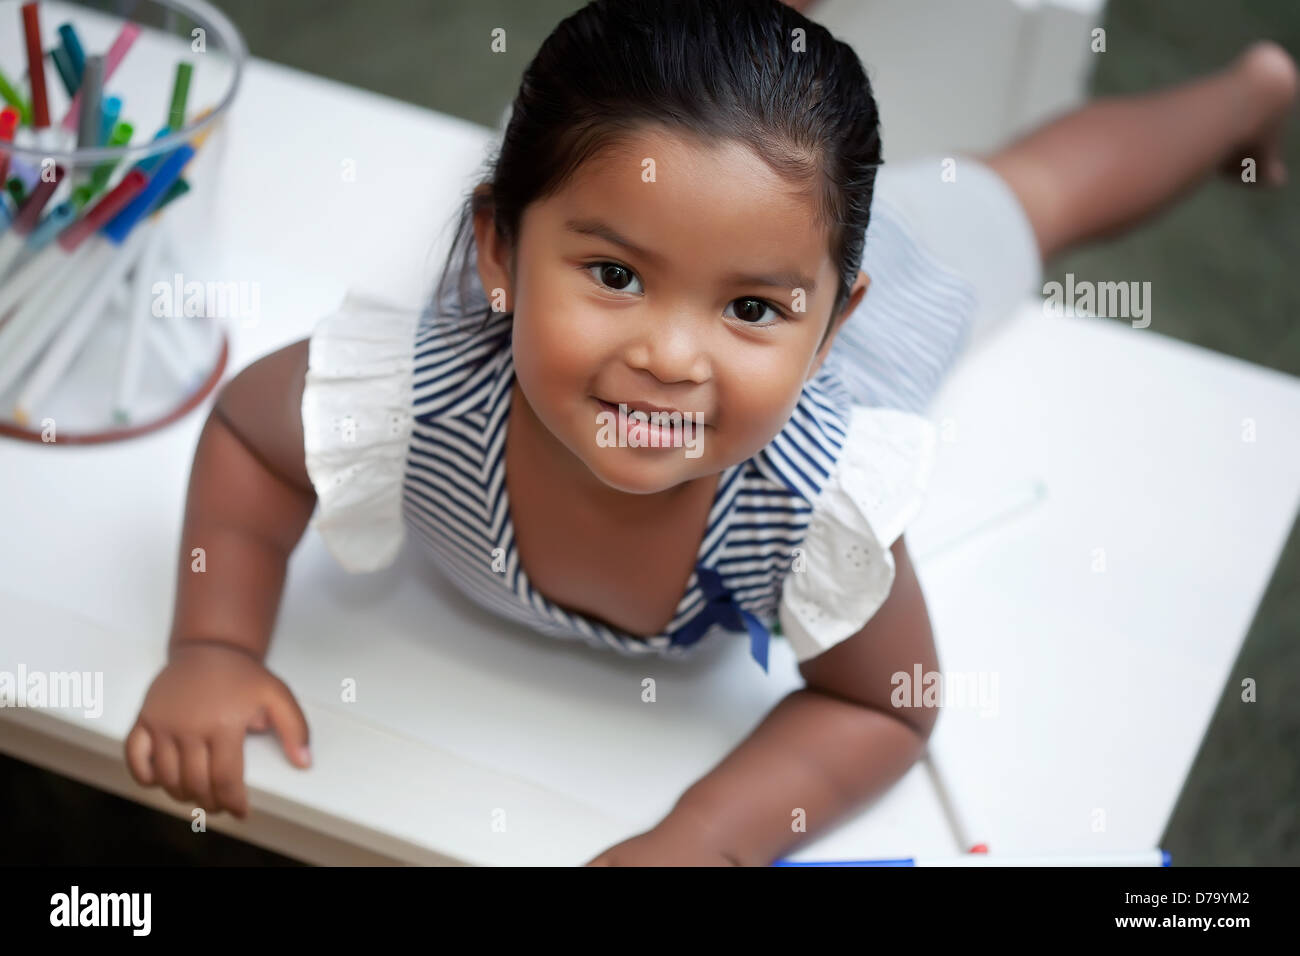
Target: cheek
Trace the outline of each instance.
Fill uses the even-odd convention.
[[[513,333],[516,372],[523,386],[538,395],[570,392],[587,384],[592,374],[600,346],[601,323],[593,308],[586,303],[562,277],[534,276],[528,283],[521,283],[515,313]]]
[[[719,387],[721,437],[726,438],[733,454],[747,457],[767,445],[785,425],[798,402],[803,384],[798,363],[790,361],[789,352],[773,348],[735,354],[725,367],[715,368],[720,380]]]

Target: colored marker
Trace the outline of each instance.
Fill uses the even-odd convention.
[[[16,179],[24,190],[24,196],[36,185],[40,177],[40,173],[37,167],[16,156],[11,159],[10,178],[10,184]]]
[[[96,293],[106,275],[122,266],[125,241],[137,223],[151,212],[179,177],[181,170],[194,153],[190,146],[182,146],[171,155],[145,187],[102,229],[93,242],[84,242],[12,316],[0,330],[0,395],[16,379],[59,327],[62,320],[81,300],[83,293]]]
[[[192,63],[181,61],[177,66],[168,118],[168,126],[173,130],[182,130],[185,124],[185,114],[191,78],[193,70]]]
[[[941,770],[939,762],[933,753],[928,750],[922,759],[958,847],[966,852],[977,852],[983,849],[983,844],[975,845],[965,815],[961,810],[954,791]]]
[[[99,145],[112,145],[110,141],[112,134],[119,122],[122,105],[121,97],[109,96],[103,99],[101,110],[101,120],[99,138]]]
[[[105,195],[81,218],[58,234],[57,241],[39,251],[0,286],[0,318],[62,266],[92,234],[104,226],[144,189],[148,182],[148,176],[137,170],[131,170],[115,188]]]
[[[58,325],[69,312],[76,310],[75,316],[63,325],[57,336],[26,381],[14,410],[15,419],[24,426],[30,418],[32,411],[75,357],[115,291],[132,267],[136,265],[149,237],[149,230],[137,228],[162,200],[195,152],[190,146],[182,146],[169,157],[146,187],[101,232],[104,240],[96,251],[107,249],[107,256],[95,268],[81,267],[92,276],[89,286],[81,283],[75,294],[58,296],[51,305],[52,325]],[[0,393],[6,385],[0,380]]]
[[[104,58],[97,55],[87,57],[83,81],[78,92],[79,99],[82,106],[78,128],[77,145],[78,150],[98,147],[100,140],[102,119],[102,96],[104,77]],[[77,186],[83,183],[91,176],[91,171],[81,167],[76,173]]]
[[[91,174],[89,182],[78,186],[74,191],[72,200],[78,209],[84,206],[87,202],[104,189],[120,161],[110,160],[97,165]],[[130,142],[133,135],[133,126],[128,122],[117,122],[105,145],[112,147],[123,146]]]
[[[79,81],[66,51],[59,46],[50,51],[50,56],[53,61],[61,81],[69,97],[75,96],[79,85]]]
[[[84,68],[86,58],[84,51],[74,27],[71,23],[64,23],[58,29],[61,47],[65,52],[74,70],[79,85]]]
[[[974,854],[952,857],[915,857],[905,858],[808,862],[781,860],[774,862],[772,866],[886,866],[919,867],[944,866],[953,867],[1014,866],[1040,867],[1049,866],[1140,866],[1163,867],[1171,866],[1171,854],[1158,848],[1148,851],[1030,856],[1013,856],[1001,857],[991,854]]]
[[[130,23],[125,23],[104,58],[104,68],[101,83],[106,84],[113,75],[140,33],[140,28]],[[67,132],[77,131],[81,110],[81,95],[79,91],[62,121],[61,126]]]
[[[37,225],[41,213],[51,197],[64,179],[64,168],[60,165],[55,165],[52,181],[41,177],[26,200],[19,208],[11,228],[0,239],[0,278],[7,273],[14,259],[21,250],[24,241]]]
[[[22,6],[29,77],[32,95],[32,127],[37,130],[45,129],[50,126],[43,51],[41,41],[38,6],[36,2],[29,2]]]
[[[65,201],[52,208],[28,236],[24,245],[24,250],[29,257],[45,248],[52,241],[69,225],[76,220],[77,207],[69,201]],[[6,278],[6,283],[11,282],[13,278],[24,266],[19,264],[12,275]]]
[[[21,116],[20,110],[12,106],[6,106],[0,113],[0,142],[13,143],[16,129]],[[8,151],[2,151],[0,155],[0,186],[6,181],[10,162],[10,155]]]
[[[6,104],[18,110],[24,125],[30,125],[32,120],[30,103],[23,98],[6,75],[0,70],[0,96]]]
[[[165,152],[159,152],[145,157],[135,163],[134,168],[139,169],[147,173],[152,173],[157,166],[164,161],[169,154]],[[151,142],[155,142],[170,134],[171,130],[165,125],[156,132]]]

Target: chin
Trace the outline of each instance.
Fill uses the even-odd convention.
[[[696,476],[689,473],[683,458],[665,449],[642,449],[627,447],[600,449],[601,455],[585,460],[592,474],[609,487],[624,493],[648,495],[664,492]]]

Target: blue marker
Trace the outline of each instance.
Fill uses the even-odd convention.
[[[61,48],[65,53],[74,73],[78,86],[84,72],[86,56],[74,27],[71,23],[65,23],[58,28],[61,44]]]
[[[887,859],[827,861],[808,862],[784,860],[775,861],[772,866],[917,867],[942,866],[1036,866],[1142,866],[1171,867],[1171,853],[1158,849],[1132,852],[1066,854],[1039,856],[1002,856],[980,853],[951,857],[922,857]]]
[[[134,167],[148,174],[152,175],[155,169],[169,154],[165,153],[158,153],[139,160]],[[170,134],[171,131],[169,126],[162,126],[151,140],[155,142]]]
[[[108,145],[112,131],[120,118],[122,100],[116,96],[109,96],[102,99],[101,110],[101,121],[99,145]]]
[[[101,234],[117,245],[121,245],[138,222],[150,214],[166,193],[179,178],[184,167],[195,154],[195,150],[186,143],[167,155],[165,159],[153,174],[148,185],[115,217],[101,230]]]
[[[62,231],[77,218],[77,207],[73,202],[65,201],[54,207],[27,237],[26,248],[29,254],[37,253],[55,239]]]

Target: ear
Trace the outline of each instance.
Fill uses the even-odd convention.
[[[870,275],[860,270],[843,308],[832,320],[824,341],[817,351],[814,361],[807,376],[809,380],[817,374],[830,351],[837,335],[844,322],[853,314],[860,304],[871,282]]]
[[[494,223],[494,208],[489,204],[484,204],[474,212],[474,229],[477,253],[477,270],[489,305],[501,302],[501,308],[493,311],[509,312],[513,310],[513,283],[511,277],[511,254],[507,244],[500,237]],[[475,188],[475,197],[490,194],[490,186],[481,185]],[[502,290],[499,296],[495,290]]]

